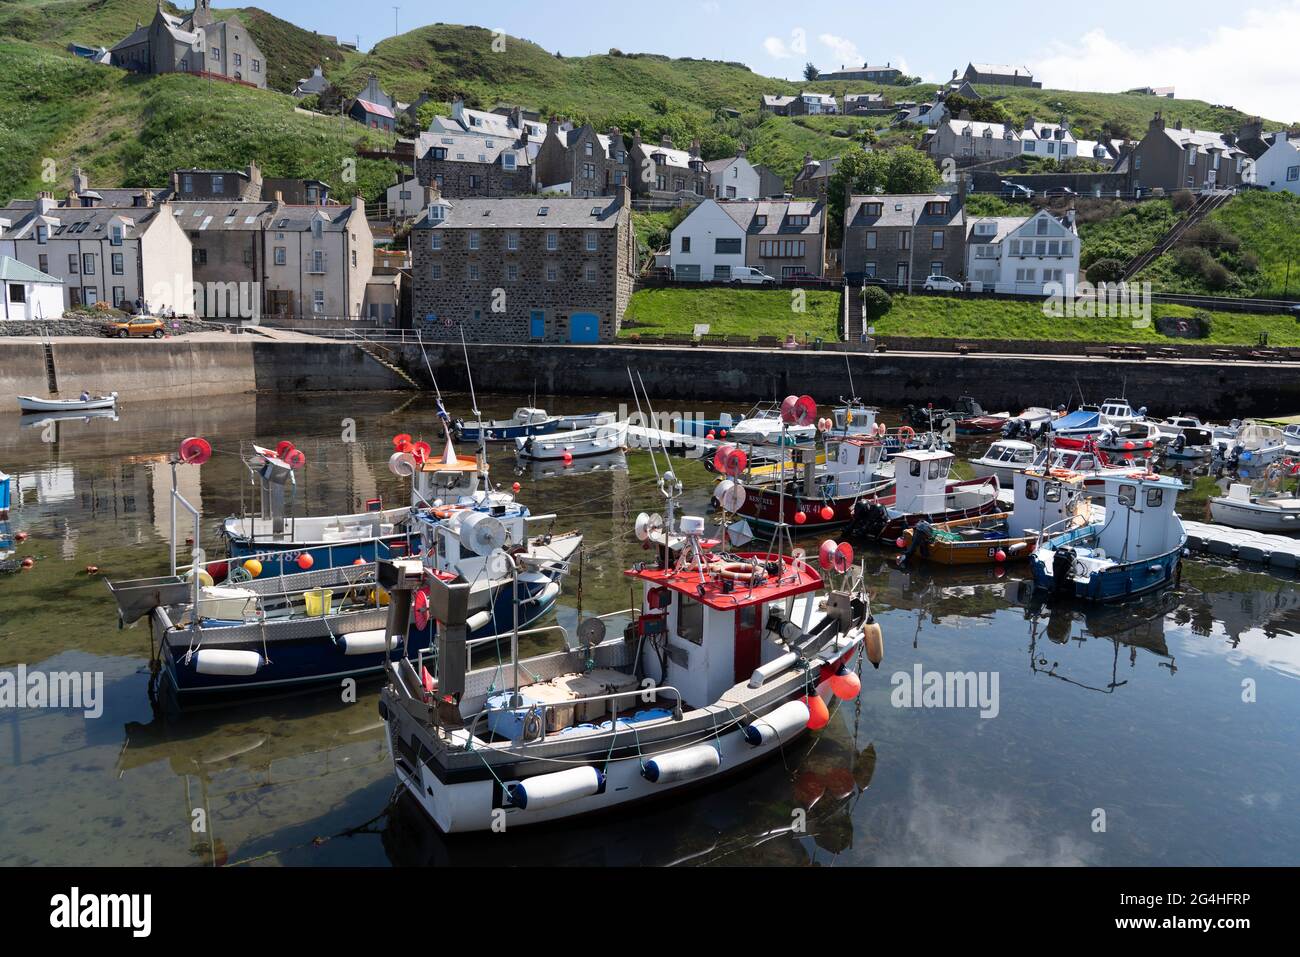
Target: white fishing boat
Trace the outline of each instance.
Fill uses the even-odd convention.
[[[1207,428],[1196,428],[1184,425],[1179,433],[1169,439],[1162,451],[1163,457],[1168,460],[1194,460],[1208,457],[1213,454],[1214,449],[1212,432]]]
[[[1153,451],[1164,438],[1155,423],[1135,419],[1121,424],[1113,424],[1105,426],[1096,440],[1097,447],[1107,452]]]
[[[1011,439],[1002,439],[992,443],[982,456],[972,459],[970,463],[976,477],[984,478],[996,475],[1001,485],[1011,486],[1015,475],[1031,467],[1039,451],[1033,443]]]
[[[1168,416],[1159,422],[1155,423],[1157,429],[1164,439],[1171,441],[1188,429],[1195,430],[1204,430],[1212,432],[1215,426],[1202,422],[1198,417],[1189,415]]]
[[[1300,455],[1300,423],[1286,425],[1282,430],[1283,434],[1284,450],[1286,455],[1293,456]]]
[[[414,562],[383,563],[379,576],[391,595],[389,632],[401,635],[415,589],[427,590],[430,612],[440,623],[436,653],[390,663],[379,707],[398,780],[443,833],[500,830],[512,834],[519,826],[578,817],[685,790],[775,756],[806,731],[820,729],[830,720],[828,702],[857,698],[862,651],[874,665],[881,660],[882,642],[861,573],[848,546],[826,541],[815,564],[797,552],[731,553],[725,543],[705,538],[703,517],[672,518],[680,485],[670,471],[660,481],[668,501],[666,522],[641,514],[634,526],[650,557],[624,572],[642,591],[636,608],[582,621],[573,637],[560,628],[566,646],[558,651],[521,659],[518,630],[498,648],[467,639],[467,621],[480,612],[468,581],[432,577]],[[607,638],[604,618],[632,617],[624,630]]]
[[[476,420],[464,421],[458,419],[453,422],[454,432],[459,439],[472,442],[485,441],[507,441],[522,437],[551,433],[558,431],[560,419],[550,415],[543,409],[530,407],[519,407],[510,419],[485,421]]]
[[[1001,431],[1005,438],[1016,438],[1020,436],[1047,432],[1051,423],[1065,414],[1064,405],[1056,410],[1045,407],[1029,407],[1023,410],[1019,415],[1011,417],[1003,426]]]
[[[21,412],[63,412],[111,409],[115,407],[118,394],[112,391],[108,396],[85,396],[75,399],[43,398],[29,395],[16,397]]]
[[[564,431],[573,431],[600,426],[614,424],[617,419],[617,412],[605,412],[564,415],[558,416],[557,429]]]
[[[1146,413],[1145,406],[1135,411],[1126,399],[1120,398],[1107,398],[1100,408],[1101,423],[1103,426],[1122,427],[1144,418]]]
[[[1251,420],[1245,420],[1231,437],[1219,435],[1217,430],[1214,438],[1215,456],[1229,466],[1254,470],[1260,470],[1280,459],[1284,453],[1285,445],[1282,430]]]
[[[515,438],[516,453],[520,458],[542,461],[571,461],[577,458],[605,455],[619,450],[624,446],[626,435],[625,428],[617,424],[607,424],[594,427],[532,436]]]
[[[1275,533],[1294,533],[1300,530],[1300,497],[1275,494],[1254,495],[1250,484],[1232,483],[1227,496],[1209,498],[1210,512],[1214,522],[1236,528]]]

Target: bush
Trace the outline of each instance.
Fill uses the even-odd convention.
[[[880,319],[889,312],[892,307],[892,299],[888,292],[878,286],[868,286],[863,288],[862,299],[865,319],[872,321]]]
[[[1184,189],[1179,189],[1174,192],[1171,197],[1171,205],[1174,210],[1180,212],[1190,208],[1197,201],[1194,195],[1190,190]]]
[[[1087,280],[1094,284],[1105,282],[1117,282],[1121,280],[1126,265],[1118,259],[1110,258],[1104,258],[1096,261],[1087,267],[1086,274]]]

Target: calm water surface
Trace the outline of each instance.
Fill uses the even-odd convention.
[[[86,865],[522,863],[629,864],[1299,864],[1300,594],[1294,579],[1188,560],[1180,590],[1123,609],[1031,608],[1023,599],[1027,568],[899,571],[885,553],[866,552],[876,612],[886,632],[885,662],[864,674],[862,696],[837,710],[829,727],[758,770],[681,800],[575,825],[466,839],[441,837],[413,804],[395,796],[372,683],[353,705],[328,692],[180,715],[155,713],[147,693],[148,632],[143,624],[121,631],[101,575],[125,579],[166,572],[168,455],[186,435],[205,435],[219,451],[202,469],[183,468],[183,492],[203,510],[204,543],[216,548],[215,525],[249,499],[239,442],[292,440],[309,455],[297,507],[312,512],[350,512],[371,496],[401,503],[405,490],[384,467],[395,432],[431,433],[432,402],[400,395],[245,396],[126,406],[118,418],[43,424],[0,411],[0,468],[16,476],[19,505],[0,534],[0,556],[10,532],[31,533],[16,555],[37,558],[33,570],[0,576],[0,669],[98,670],[106,681],[102,717],[57,710],[0,710],[0,863]],[[630,592],[620,572],[643,554],[628,530],[637,512],[662,508],[647,455],[634,452],[621,468],[518,475],[528,506],[588,535],[581,604],[587,613],[627,608]],[[998,676],[998,714],[982,719],[976,709],[898,708],[891,703],[891,675],[924,670],[975,671]],[[691,511],[705,512],[713,479],[698,462],[677,461]],[[569,578],[558,615],[563,624],[577,620],[577,581]],[[554,412],[617,407],[617,401],[545,401]],[[496,480],[514,482],[512,453],[491,454]],[[486,414],[507,416],[518,401],[480,398]],[[469,414],[465,397],[447,397],[453,413]],[[806,831],[791,831],[799,808],[808,808]],[[197,811],[210,823],[206,834],[190,828]],[[357,441],[342,441],[351,419]]]

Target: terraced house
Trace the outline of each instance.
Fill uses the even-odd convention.
[[[643,143],[639,131],[634,131],[632,144],[629,154],[629,179],[634,196],[641,199],[680,203],[700,201],[712,193],[711,174],[700,154],[700,143],[695,139],[688,150],[676,149],[670,136],[665,135],[658,146]]]
[[[535,191],[535,172],[532,158],[535,153],[525,134],[520,138],[445,132],[426,132],[421,134],[416,143],[416,172],[420,185],[435,188],[446,198],[498,197],[528,194]]]
[[[941,275],[960,281],[965,280],[966,230],[962,196],[938,194],[851,195],[846,210],[841,263],[849,283],[877,280],[892,286],[907,288],[910,281],[918,286],[928,275]]]
[[[435,196],[411,233],[414,320],[426,336],[455,341],[463,331],[466,339],[497,342],[534,341],[593,343],[615,339],[632,290],[636,258],[629,190],[625,187],[613,198],[535,197],[449,199]]]
[[[1170,128],[1161,113],[1157,112],[1149,124],[1147,132],[1128,157],[1129,188],[1136,191],[1188,189],[1199,190],[1234,187],[1251,179],[1253,159],[1238,143],[1238,134],[1185,128],[1180,119]]]
[[[583,198],[617,195],[628,175],[628,153],[620,128],[612,127],[607,134],[600,134],[588,123],[579,128],[563,128],[559,120],[554,118],[548,124],[545,139],[538,150],[535,162],[537,185],[540,190],[552,190]]]

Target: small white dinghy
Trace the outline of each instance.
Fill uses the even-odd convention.
[[[1227,496],[1209,498],[1210,510],[1214,522],[1231,527],[1265,532],[1294,533],[1300,530],[1300,497],[1262,496],[1252,495],[1251,487],[1244,483],[1232,483]]]
[[[608,454],[622,449],[625,439],[625,429],[616,423],[590,428],[533,436],[515,438],[516,451],[519,457],[536,461],[564,460]]]
[[[58,412],[112,409],[116,403],[118,393],[114,392],[106,396],[93,396],[75,399],[40,398],[35,396],[18,396],[17,399],[21,412]]]

